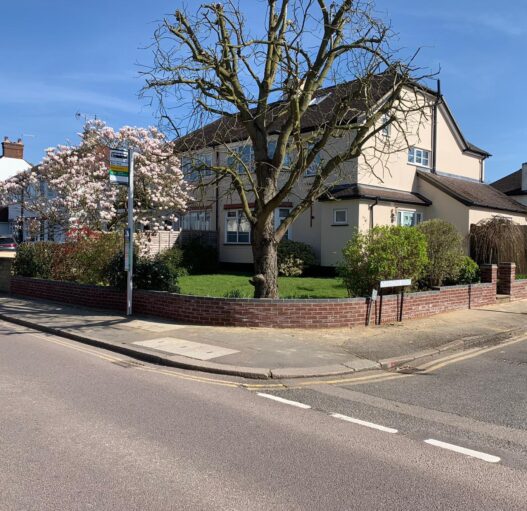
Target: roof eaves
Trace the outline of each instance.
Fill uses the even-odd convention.
[[[455,192],[449,187],[437,180],[428,176],[430,174],[418,171],[418,176],[423,178],[431,184],[456,200],[467,206],[483,209],[490,210],[513,212],[527,214],[527,207],[524,207],[522,204],[518,203],[518,209],[513,206],[509,208],[498,206],[489,206],[469,199]],[[484,186],[490,186],[489,184]]]

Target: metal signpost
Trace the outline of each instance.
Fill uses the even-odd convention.
[[[134,200],[134,153],[133,149],[110,149],[110,161],[109,172],[110,182],[115,184],[128,186],[128,225],[124,232],[124,250],[125,254],[124,269],[127,273],[127,315],[132,315],[133,282],[134,224],[133,210]]]
[[[403,315],[404,293],[405,287],[413,285],[411,279],[398,279],[396,280],[387,280],[379,282],[379,289],[401,288],[401,293],[400,308],[398,317],[398,321],[402,321]],[[371,312],[373,305],[376,301],[378,296],[378,292],[377,289],[373,289],[370,301],[370,306],[368,312],[367,325],[369,325],[371,316]],[[382,300],[383,296],[381,291],[380,298],[379,315],[378,324],[381,324],[382,312]]]

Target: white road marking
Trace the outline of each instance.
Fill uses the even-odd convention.
[[[491,463],[497,463],[501,461],[499,457],[481,452],[440,441],[432,439],[426,439],[425,443],[456,452],[485,461]]]
[[[257,393],[259,396],[280,402],[286,404],[300,408],[306,409],[310,409],[312,407],[311,406],[298,402],[290,400],[285,399],[277,396],[264,393]]]
[[[360,425],[379,430],[385,432],[394,434],[395,433],[399,433],[397,429],[387,427],[366,421],[365,421],[336,413],[332,413],[331,416],[335,418]]]

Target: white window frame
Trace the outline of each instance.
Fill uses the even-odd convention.
[[[275,231],[279,227],[281,223],[283,218],[284,218],[290,214],[291,208],[287,207],[280,207],[274,210],[274,221]],[[292,240],[292,226],[289,226],[289,227],[285,234],[283,238],[284,239]],[[281,211],[287,211],[287,214],[283,217],[282,218]]]
[[[402,222],[403,215],[406,214],[410,214],[414,215],[415,219],[414,223],[410,227],[415,227],[423,221],[423,214],[420,212],[415,210],[405,209],[397,209],[397,225],[400,226],[404,226]]]
[[[209,168],[212,167],[212,154],[202,154],[200,155],[186,155],[181,157],[181,170],[183,171],[184,177],[187,181],[192,182],[198,181],[204,177],[209,177],[213,175],[213,171]],[[206,168],[199,168],[204,167]]]
[[[429,168],[430,166],[431,155],[431,151],[415,147],[410,147],[408,151],[408,163],[412,165]]]
[[[337,208],[333,209],[333,221],[332,225],[336,226],[343,225],[348,225],[348,208]],[[343,221],[337,221],[337,213],[339,213],[340,212],[344,212],[345,214],[345,220]]]
[[[241,222],[245,217],[245,212],[241,209],[228,209],[225,213],[225,229],[224,240],[225,244],[234,245],[248,245],[251,243],[251,239],[250,224],[249,225],[249,231],[240,231]],[[233,219],[231,218],[236,218],[237,224],[237,231],[229,231],[228,228],[229,219]],[[236,240],[229,240],[229,233],[233,233],[236,232]],[[240,241],[240,234],[244,235],[247,234],[247,241]],[[249,224],[248,220],[244,219],[248,222]]]
[[[195,210],[190,210],[181,217],[181,222],[180,227],[182,230],[193,231],[211,231],[211,213],[210,209],[197,209]],[[209,228],[198,228],[203,227],[199,224],[204,224],[203,226]]]
[[[250,171],[252,171],[254,166],[254,153],[252,145],[245,144],[229,149],[230,153],[227,157],[227,165],[235,170],[240,174],[244,174],[246,172],[246,168]]]

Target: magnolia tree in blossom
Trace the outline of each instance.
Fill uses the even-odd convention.
[[[123,225],[127,216],[127,187],[109,183],[109,148],[130,147],[135,150],[134,179],[135,186],[134,217],[137,223],[155,230],[175,220],[177,214],[185,209],[189,198],[178,158],[174,155],[173,144],[156,128],[123,127],[117,132],[100,120],[87,122],[80,136],[81,142],[77,145],[61,145],[47,150],[45,157],[40,165],[5,182],[0,184],[0,201],[4,204],[23,204],[25,209],[43,220],[47,220],[50,226],[59,226],[65,229],[84,227],[97,230],[111,230]]]

